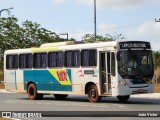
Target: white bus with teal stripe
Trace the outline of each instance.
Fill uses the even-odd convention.
[[[113,41],[109,42],[89,43],[76,42],[72,41],[67,42],[51,43],[43,44],[37,48],[33,48],[19,49],[9,50],[5,51],[4,56],[4,74],[5,86],[6,90],[21,93],[27,93],[30,100],[34,100],[39,99],[43,99],[44,95],[49,94],[54,95],[58,99],[65,99],[69,95],[88,95],[89,102],[95,102],[100,101],[102,97],[109,96],[116,96],[121,102],[125,102],[129,99],[130,95],[136,94],[147,93],[152,93],[154,88],[152,80],[154,72],[153,61],[151,47],[149,42],[139,41]]]

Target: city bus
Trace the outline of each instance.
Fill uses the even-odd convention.
[[[115,41],[105,42],[85,43],[81,42],[67,41],[68,42],[46,43],[39,46],[41,47],[33,48],[6,50],[4,54],[4,71],[5,89],[8,91],[12,91],[20,93],[27,93],[30,100],[34,100],[43,99],[43,95],[53,95],[57,99],[65,99],[69,95],[87,95],[90,102],[96,102],[100,101],[102,97],[113,96],[117,97],[119,101],[126,102],[130,97],[130,95],[139,94],[149,93],[153,93],[154,89],[153,81],[152,81],[154,73],[153,59],[151,46],[149,42],[143,41]]]

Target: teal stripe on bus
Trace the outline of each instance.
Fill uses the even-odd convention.
[[[37,90],[46,91],[72,91],[72,84],[70,85],[61,85],[51,73],[47,70],[25,70],[23,71],[24,79],[24,83],[34,82],[37,88]],[[70,79],[70,81],[72,81],[71,74],[71,70],[69,69],[67,69],[67,72]],[[27,84],[25,84],[24,87],[25,90],[27,90]]]

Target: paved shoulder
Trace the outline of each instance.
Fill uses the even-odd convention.
[[[4,89],[0,89],[0,93],[15,93],[13,92],[7,91]]]
[[[160,93],[154,93],[150,94],[142,94],[132,95],[132,97],[136,97],[147,98],[160,98]]]

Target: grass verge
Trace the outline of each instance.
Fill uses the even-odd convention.
[[[3,83],[0,83],[0,89],[5,89],[5,87]]]
[[[12,120],[8,118],[4,118],[0,117],[0,120]]]
[[[154,90],[155,93],[160,93],[160,84],[156,84]]]

